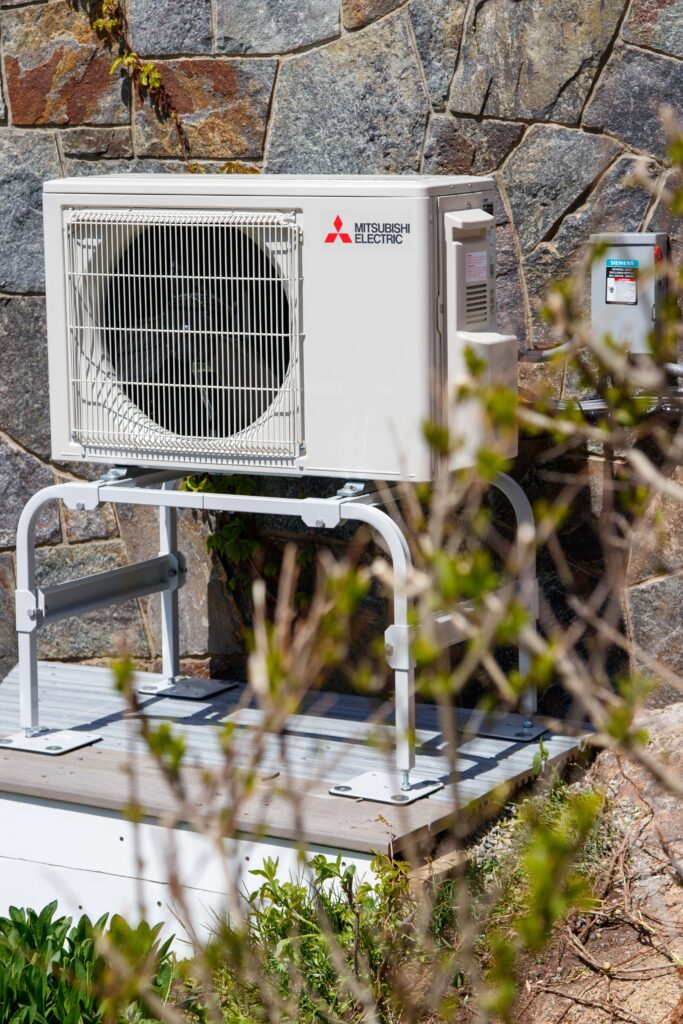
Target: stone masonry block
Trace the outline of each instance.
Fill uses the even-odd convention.
[[[659,659],[669,668],[680,674],[683,670],[683,618],[680,613],[683,600],[683,574],[678,574],[653,580],[628,590],[627,599],[634,642],[650,655]]]
[[[634,0],[623,30],[623,36],[629,42],[683,58],[683,0]]]
[[[136,51],[145,56],[159,56],[175,54],[212,52],[211,0],[163,0],[163,5],[157,0],[130,0],[129,18],[131,42]]]
[[[267,54],[286,53],[331,39],[339,34],[339,6],[337,0],[216,0],[217,49],[226,54],[250,53]]]
[[[44,287],[44,269],[42,211],[42,184],[45,179],[60,176],[61,170],[55,140],[52,133],[0,129],[0,267],[0,291],[13,292],[38,291]]]
[[[178,548],[185,558],[187,567],[186,583],[179,593],[180,647],[182,656],[193,657],[205,655],[240,656],[244,650],[241,622],[233,603],[222,566],[205,550],[209,526],[190,511],[180,511],[178,517]],[[122,535],[131,562],[156,556],[158,552],[158,514],[156,509],[130,506],[119,506],[118,511]],[[152,596],[144,601],[153,647],[153,654],[160,654],[160,603],[158,597]]]
[[[6,84],[13,124],[28,126],[38,125],[123,124],[129,119],[128,105],[122,101],[123,79],[109,74],[113,55],[105,50],[91,26],[86,10],[66,0],[56,0],[42,6],[32,6],[15,10],[5,15],[3,22],[3,41]]]
[[[410,173],[418,170],[428,106],[405,15],[401,13],[384,20],[370,30],[352,35],[283,63],[274,100],[269,147],[266,156],[267,170],[279,173]]]
[[[341,0],[342,19],[344,27],[348,30],[356,30],[389,13],[401,5],[402,0]]]
[[[237,60],[213,58],[169,61],[161,65],[163,79],[170,98],[182,120],[192,157],[224,159],[258,159],[262,155],[268,109],[275,75],[276,62],[269,60]],[[137,150],[140,155],[162,157],[179,155],[179,145],[172,123],[161,119],[148,103],[137,100],[134,125]]]
[[[624,7],[623,0],[518,0],[484,0],[472,5],[465,27],[462,50],[451,93],[451,108],[454,115],[459,113],[575,123],[578,119],[604,52],[609,45]]]
[[[102,128],[84,127],[64,130],[60,134],[60,138],[63,152],[66,157],[78,157],[112,159],[132,157],[133,153],[130,127],[110,128]]]
[[[10,298],[0,298],[0,357],[2,368],[0,375],[0,429],[21,445],[47,460],[50,454],[50,433],[48,397],[47,348],[45,310],[45,299],[41,296],[17,296]]]
[[[586,109],[583,120],[585,126],[606,131],[622,140],[630,146],[649,154],[662,157],[666,154],[667,142],[660,115],[662,104],[672,105],[680,117],[683,110],[683,62],[643,50],[622,46],[615,50],[606,66],[602,77]]]
[[[15,581],[12,556],[8,553],[0,554],[0,681],[16,663],[18,653],[15,626],[15,601],[14,597]]]
[[[113,657],[123,653],[138,658],[149,658],[149,650],[144,631],[139,606],[135,600],[90,612],[76,618],[65,619],[41,628],[38,635],[39,657],[56,660],[78,660]],[[37,555],[37,580],[39,585],[48,585],[113,569],[126,564],[126,551],[120,540],[68,546],[63,545],[40,549]]]
[[[14,548],[18,520],[25,504],[34,493],[43,488],[52,485],[55,481],[53,471],[33,456],[14,446],[0,437],[0,492],[3,498],[0,504],[0,548]],[[58,512],[55,503],[51,502],[44,507],[38,518],[36,529],[36,539],[38,544],[53,544],[59,542],[61,534]]]
[[[472,118],[435,115],[430,121],[424,148],[424,173],[435,174],[488,174],[497,169],[521,138],[524,131],[524,125],[492,120],[478,121]]]
[[[520,144],[508,159],[502,173],[523,253],[532,250],[561,219],[564,214],[587,190],[619,152],[619,145],[612,140],[566,128],[558,128],[536,125],[529,130]]]
[[[467,5],[465,0],[410,0],[410,11],[418,49],[423,65],[426,79],[434,109],[443,111],[453,73],[461,41],[463,24]]]

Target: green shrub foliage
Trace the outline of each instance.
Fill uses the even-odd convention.
[[[158,944],[159,925],[151,927],[144,922],[132,929],[121,917],[105,915],[93,924],[85,915],[74,925],[71,918],[57,916],[56,900],[41,910],[10,908],[8,917],[0,917],[0,1024],[143,1024],[159,1019],[151,1014],[145,994],[165,1004],[171,991],[173,967],[169,952],[170,941]]]

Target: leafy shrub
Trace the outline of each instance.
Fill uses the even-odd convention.
[[[215,950],[231,951],[216,968],[216,981],[226,1021],[249,1021],[262,1019],[263,981],[278,995],[283,1019],[304,1022],[324,1020],[351,1021],[366,1019],[367,1009],[354,994],[356,987],[372,991],[374,1008],[381,1020],[395,1020],[401,1015],[393,997],[402,966],[422,955],[415,925],[415,897],[410,888],[407,865],[378,856],[373,863],[375,882],[357,881],[354,866],[343,867],[340,855],[333,861],[320,854],[311,859],[311,881],[279,881],[277,861],[267,860],[262,868],[251,873],[264,879],[262,884],[250,897],[245,929],[240,930],[225,922],[215,940]],[[252,986],[244,983],[249,974],[249,957],[263,973]]]
[[[148,985],[148,992],[163,1002],[168,999],[173,978],[173,965],[169,954],[170,940],[159,946],[157,940],[161,925],[151,927],[144,922],[133,929],[121,918],[114,914],[107,929],[108,914],[93,923],[83,915],[74,927],[70,917],[56,917],[56,900],[39,912],[11,907],[8,918],[0,917],[0,1024],[107,1024],[111,1023],[143,1024],[157,1019],[150,1014],[141,990]],[[148,981],[142,976],[134,977],[133,969],[145,964],[152,967]],[[106,949],[113,951],[118,967],[112,968],[112,958],[103,954]],[[131,973],[127,979],[121,975]]]

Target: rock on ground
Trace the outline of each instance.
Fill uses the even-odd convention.
[[[525,966],[522,991],[512,1017],[519,1024],[611,1024],[620,1020],[634,1024],[680,1024],[683,1020],[683,982],[679,966],[683,948],[683,800],[662,788],[644,768],[606,752],[599,755],[586,780],[606,792],[608,798],[605,825],[613,835],[597,890],[601,898],[600,915],[574,918],[572,932],[582,945],[574,943],[564,928],[558,928],[547,950],[539,957],[534,955]],[[650,711],[640,717],[637,724],[647,729],[651,738],[648,748],[678,780],[683,778],[683,703],[661,710]]]

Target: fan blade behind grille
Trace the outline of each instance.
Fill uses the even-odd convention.
[[[168,432],[190,438],[231,437],[254,425],[273,402],[285,380],[290,361],[289,306],[287,293],[273,261],[248,233],[230,225],[192,225],[154,224],[142,227],[124,248],[110,275],[103,308],[102,324],[105,354],[125,395],[144,415]]]

